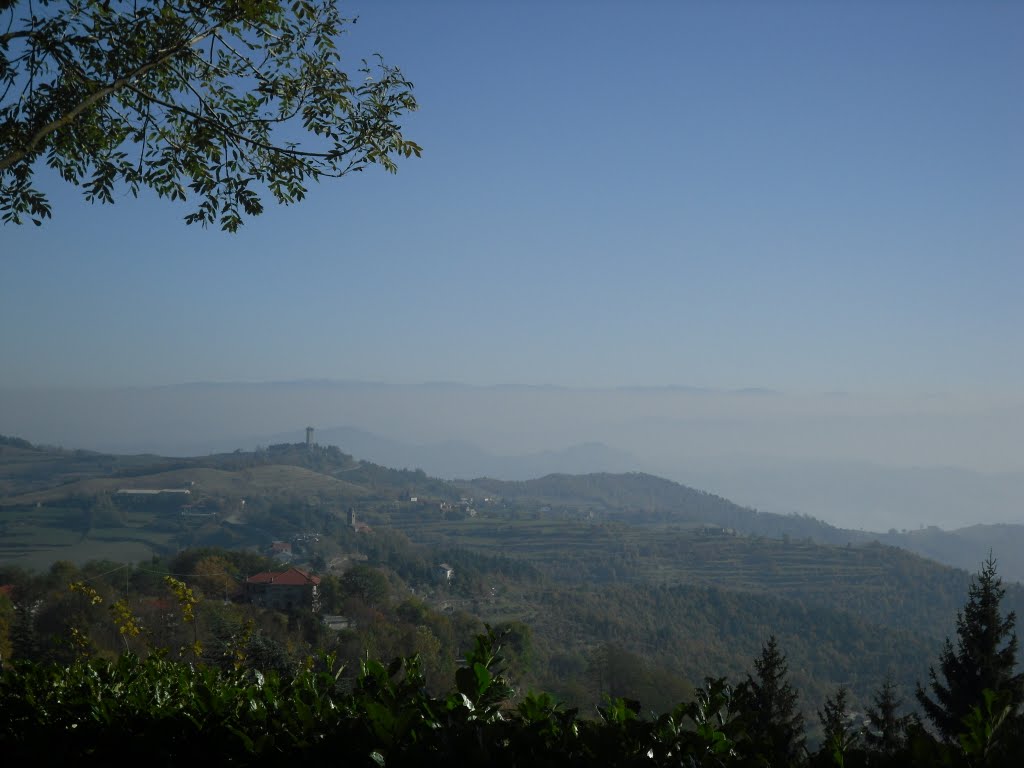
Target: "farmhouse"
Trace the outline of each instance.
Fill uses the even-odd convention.
[[[287,562],[291,560],[293,553],[292,543],[283,541],[273,541],[267,553],[282,562]]]
[[[254,604],[281,610],[310,610],[314,612],[319,611],[320,599],[319,589],[320,577],[293,567],[281,572],[264,572],[253,575],[246,579],[245,592],[247,599]]]
[[[442,563],[437,566],[437,568],[435,572],[439,581],[446,583],[450,583],[454,574],[454,568],[450,565],[446,563]]]

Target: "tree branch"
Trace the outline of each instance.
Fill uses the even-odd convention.
[[[0,35],[0,46],[5,46],[12,40],[24,37],[30,37],[37,34],[36,30],[19,30],[11,32],[6,32]]]
[[[4,171],[31,154],[35,149],[47,136],[71,123],[81,114],[110,95],[125,88],[131,87],[131,83],[148,72],[194,46],[214,33],[228,21],[223,21],[178,46],[159,52],[156,58],[124,76],[90,94],[75,106],[60,117],[39,128],[30,138],[22,149],[17,150],[4,158],[0,159],[0,172]]]
[[[215,127],[236,141],[244,143],[252,147],[272,152],[284,154],[297,158],[310,158],[328,160],[343,157],[353,151],[353,147],[342,151],[320,152],[305,151],[271,144],[254,139],[236,130],[231,126],[219,120],[214,119],[175,103],[166,101],[144,91],[129,83],[125,87],[144,99],[174,112],[183,114],[196,120]]]

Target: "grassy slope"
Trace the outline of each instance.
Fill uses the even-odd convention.
[[[124,477],[99,477],[74,481],[58,486],[6,498],[0,504],[14,504],[49,503],[76,496],[86,497],[129,489],[191,488],[195,496],[211,495],[235,498],[266,494],[283,497],[317,494],[339,495],[356,498],[368,495],[365,489],[343,480],[298,466],[276,465],[262,465],[235,471],[228,471],[204,467],[189,468]]]

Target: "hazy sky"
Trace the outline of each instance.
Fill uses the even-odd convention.
[[[190,381],[258,381],[318,378],[592,386],[685,384],[723,388],[769,387],[792,392],[947,393],[977,397],[1021,392],[1024,380],[1024,3],[863,2],[362,2],[342,6],[360,19],[345,40],[349,66],[376,49],[413,79],[422,108],[407,124],[407,135],[425,147],[423,159],[404,162],[397,177],[373,171],[316,187],[300,206],[270,210],[234,236],[183,225],[184,208],[148,197],[93,207],[59,183],[48,185],[56,218],[42,227],[0,227],[0,387],[151,385]]]

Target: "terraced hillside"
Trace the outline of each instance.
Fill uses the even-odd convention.
[[[187,547],[214,546],[263,550],[274,540],[292,541],[308,566],[361,561],[388,574],[395,587],[436,601],[438,611],[463,611],[490,622],[521,622],[532,629],[531,679],[575,702],[595,693],[579,681],[612,680],[625,665],[629,680],[650,679],[649,695],[657,696],[659,678],[699,683],[705,674],[741,675],[766,638],[774,633],[791,655],[796,680],[817,703],[843,682],[864,702],[890,668],[900,670],[905,691],[925,676],[966,597],[969,574],[881,544],[829,546],[790,532],[825,524],[758,513],[718,497],[645,475],[555,476],[518,484],[481,480],[455,486],[414,471],[390,469],[359,461],[335,448],[281,445],[254,452],[190,458],[112,457],[2,444],[0,473],[11,492],[0,499],[0,562],[44,569],[57,560],[139,561]],[[1024,615],[1022,591],[1013,586],[1007,594],[1007,607]],[[441,561],[455,569],[451,583],[438,585],[435,573]],[[121,494],[121,490],[179,490],[176,494]]]

